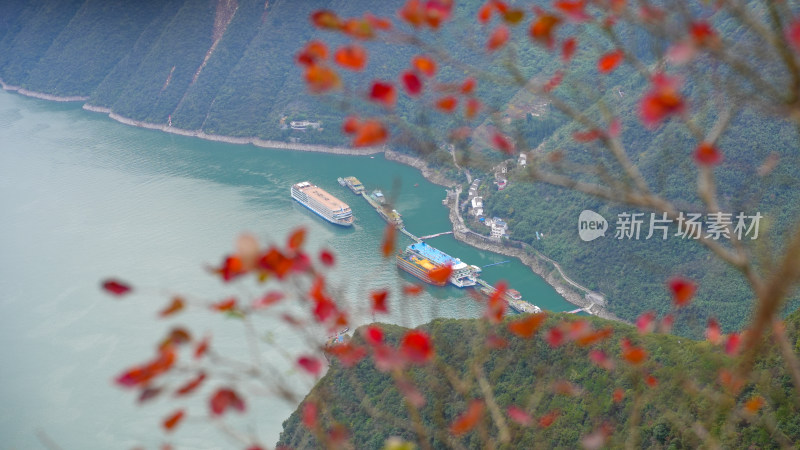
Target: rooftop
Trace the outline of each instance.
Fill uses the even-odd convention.
[[[331,210],[335,211],[340,210],[349,209],[348,205],[321,188],[308,182],[302,182],[295,185],[297,189],[305,193],[310,197],[315,199]]]

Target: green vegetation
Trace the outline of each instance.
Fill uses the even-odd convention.
[[[614,431],[606,448],[620,448],[627,444],[637,448],[697,448],[707,441],[696,434],[695,422],[715,425],[710,431],[724,448],[772,448],[777,445],[765,428],[765,421],[775,420],[775,426],[792,441],[800,442],[800,416],[791,382],[773,344],[768,344],[757,365],[755,381],[720,403],[711,393],[718,389],[720,369],[733,367],[733,360],[711,344],[663,334],[638,335],[634,328],[600,319],[588,318],[594,329],[613,327],[613,338],[595,346],[610,355],[620,355],[619,340],[625,337],[649,350],[649,360],[636,369],[621,361],[612,372],[599,367],[588,359],[589,350],[569,343],[553,350],[541,336],[526,341],[501,332],[509,341],[508,348],[489,351],[489,357],[481,365],[501,411],[512,405],[522,408],[537,420],[554,411],[558,411],[552,425],[523,427],[510,420],[511,444],[499,448],[578,448],[580,439],[604,425]],[[395,436],[414,441],[416,437],[408,426],[409,412],[390,375],[376,370],[369,358],[348,370],[335,363],[309,394],[325,412],[319,415],[326,430],[336,423],[346,425],[355,448],[380,448],[388,437]],[[464,398],[483,398],[472,374],[474,364],[484,357],[488,332],[480,320],[436,320],[423,327],[434,339],[437,354],[435,364],[412,370],[410,376],[427,401],[419,412],[427,429],[441,431],[428,440],[433,448],[442,448],[448,427],[466,408]],[[301,448],[315,448],[320,445],[302,423],[302,404],[286,422],[278,444]],[[725,422],[725,412],[738,409],[756,393],[762,395],[772,409],[751,415],[743,412],[734,420]],[[497,428],[486,412],[476,428],[460,441],[469,448],[480,448],[479,434],[485,430],[489,436],[497,437]],[[796,349],[800,330],[800,310],[787,319],[787,331]],[[396,345],[405,328],[383,324],[390,345]],[[460,393],[449,384],[455,376],[462,381],[467,390]],[[566,315],[553,315],[545,326],[568,319]],[[613,393],[617,389],[624,391],[624,399],[616,403]],[[369,414],[365,405],[372,405],[380,412],[379,416]],[[655,379],[655,386],[647,386],[644,381],[651,374]]]
[[[419,50],[397,43],[365,42],[370,55],[369,73],[341,72],[346,84],[356,90],[336,98],[313,97],[306,92],[301,70],[294,62],[295,55],[309,39],[322,38],[332,52],[345,42],[342,36],[315,30],[306,20],[312,11],[331,8],[343,17],[361,17],[366,10],[381,16],[394,16],[399,4],[388,2],[314,0],[301,2],[240,1],[228,25],[217,24],[217,3],[204,0],[172,0],[131,4],[123,1],[91,2],[48,0],[11,0],[0,5],[0,78],[9,84],[58,96],[89,96],[88,104],[105,107],[127,118],[165,125],[171,116],[173,126],[211,134],[337,145],[348,142],[339,129],[344,116],[356,110],[363,115],[382,115],[388,112],[378,105],[355,108],[371,80],[395,78]],[[630,321],[646,310],[666,311],[665,279],[677,273],[690,277],[700,284],[698,299],[684,314],[693,319],[676,331],[688,334],[713,313],[727,330],[742,328],[751,310],[751,294],[742,278],[695,243],[672,237],[665,243],[657,240],[617,241],[611,236],[587,244],[577,239],[576,224],[579,212],[588,208],[603,214],[613,226],[620,209],[578,193],[531,183],[528,172],[513,170],[507,190],[484,196],[486,215],[507,219],[513,239],[524,241],[560,263],[574,280],[607,295],[610,311]],[[632,67],[621,67],[595,87],[596,61],[603,39],[599,32],[586,32],[571,65],[559,94],[585,107],[585,113],[598,118],[601,100],[621,111],[624,144],[654,190],[669,198],[682,198],[689,210],[696,202],[696,170],[690,155],[696,143],[672,123],[655,132],[643,128],[637,116],[637,102],[647,85]],[[725,194],[721,206],[725,212],[763,213],[762,232],[781,237],[800,216],[800,194],[793,189],[791,172],[798,164],[797,129],[755,111],[736,111],[733,123],[721,142],[726,162],[714,171]],[[482,125],[508,124],[520,150],[537,149],[529,161],[559,149],[571,163],[587,166],[603,165],[610,176],[624,180],[616,163],[597,150],[573,142],[572,133],[580,130],[552,106],[527,95],[505,77],[508,60],[486,54],[484,36],[469,27],[447,27],[439,34],[420,30],[419,39],[447,51],[452,59],[483,73],[477,88],[482,102],[499,113],[484,117]],[[419,104],[400,93],[392,122],[393,148],[422,155],[441,174],[462,181],[449,153],[440,146],[446,130],[464,124],[459,114],[443,115],[431,108],[429,97]],[[519,47],[513,61],[522,79],[550,77],[560,65],[558,58],[537,45]],[[492,176],[486,173],[503,155],[470,140],[457,148],[459,163],[487,181]],[[620,35],[644,61],[654,44],[643,31],[620,29]],[[440,64],[437,82],[460,82],[469,74],[464,67]],[[298,131],[280,127],[281,119],[322,121],[323,131]],[[458,1],[454,20],[473,21],[481,1]],[[782,163],[767,177],[756,175],[756,169],[774,152]],[[719,29],[734,34],[736,27],[720,18]],[[718,111],[709,107],[705,119],[711,124]],[[701,94],[706,87],[692,84],[686,88]],[[517,27],[512,35],[525,34],[525,27]],[[476,151],[465,156],[464,149],[474,146]],[[547,236],[537,241],[536,231]]]

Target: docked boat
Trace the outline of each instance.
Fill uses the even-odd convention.
[[[543,311],[539,307],[523,300],[521,295],[516,289],[508,289],[504,295],[504,299],[509,307],[509,308],[518,313],[540,313]],[[495,290],[494,288],[481,288],[481,291],[488,296],[492,294]]]
[[[337,180],[340,186],[345,186],[346,184],[346,183],[342,177],[338,177]]]
[[[436,268],[448,265],[452,266],[452,271],[448,281],[455,286],[460,287],[474,286],[476,282],[475,276],[471,266],[423,242],[419,242],[408,246],[402,253],[397,255],[397,263],[398,267],[428,283],[443,286],[445,282],[437,283],[430,280],[428,274]]]
[[[326,220],[334,224],[342,226],[352,226],[353,222],[353,218],[352,211],[348,205],[321,188],[306,181],[295,184],[291,186],[291,194],[292,198]]]
[[[374,190],[370,195],[363,194],[363,196],[367,201],[378,213],[384,220],[393,225],[398,229],[403,228],[404,224],[400,213],[395,209],[390,209],[386,204],[385,198],[380,190]]]
[[[396,259],[397,267],[427,283],[438,286],[444,286],[446,281],[440,281],[432,280],[429,275],[434,270],[442,266],[436,263],[414,251],[407,248],[402,252],[397,254]]]
[[[363,193],[365,189],[363,185],[357,178],[353,176],[343,178],[344,185],[348,187],[354,194],[359,195]]]

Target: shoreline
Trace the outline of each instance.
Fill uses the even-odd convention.
[[[111,119],[126,125],[212,141],[241,145],[252,145],[260,148],[304,151],[357,156],[383,153],[387,160],[410,166],[420,171],[424,178],[430,182],[448,188],[458,186],[458,182],[436,172],[421,158],[397,152],[385,146],[360,149],[309,144],[290,143],[279,141],[266,140],[254,137],[236,137],[208,134],[200,130],[189,130],[135,120],[116,114],[109,108],[84,103],[81,108],[88,111],[107,115]],[[479,241],[468,234],[462,218],[457,214],[457,202],[447,204],[454,237],[458,240],[479,249],[517,258],[534,273],[555,289],[557,293],[570,303],[579,307],[589,309],[590,314],[617,321],[622,321],[603,306],[582,296],[577,289],[565,282],[565,276],[556,262],[540,254],[541,258],[531,256],[520,249],[514,249],[498,244]],[[18,86],[9,85],[0,79],[0,86],[3,90],[38,99],[59,102],[86,102],[90,97],[75,96],[64,97],[26,90]],[[559,270],[548,270],[543,260],[552,264]],[[554,272],[560,272],[563,278],[559,278]]]

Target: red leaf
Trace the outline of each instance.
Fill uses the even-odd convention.
[[[210,337],[206,336],[199,342],[195,348],[194,355],[194,359],[199,359],[207,353],[210,341]]]
[[[706,330],[705,334],[707,340],[716,345],[721,342],[721,332],[719,324],[714,318],[710,318],[708,321]]]
[[[306,229],[303,227],[299,227],[291,232],[287,240],[287,246],[289,250],[295,251],[299,249],[303,244],[305,240],[306,234]]]
[[[796,17],[792,22],[787,28],[786,33],[786,37],[788,41],[794,48],[796,52],[800,52],[800,17]]]
[[[182,298],[175,296],[171,302],[166,308],[159,312],[159,317],[166,317],[176,313],[185,308],[185,304]]]
[[[420,330],[409,330],[404,336],[400,344],[400,352],[406,360],[419,364],[424,364],[430,361],[434,355],[434,347],[428,334]]]
[[[745,410],[752,414],[758,412],[765,404],[764,398],[759,395],[755,395],[746,402],[744,406]]]
[[[615,50],[610,52],[606,53],[599,58],[597,65],[599,72],[605,74],[612,72],[622,61],[624,57],[624,53],[620,50]]]
[[[472,400],[469,405],[467,410],[458,417],[449,427],[450,433],[456,436],[462,435],[473,429],[483,415],[484,408],[485,406],[483,400]]]
[[[230,298],[213,304],[209,307],[214,310],[222,312],[231,311],[236,309],[237,300],[234,298]]]
[[[270,291],[261,297],[252,302],[252,309],[262,309],[276,303],[285,298],[285,293],[278,291]]]
[[[741,342],[741,338],[739,334],[734,332],[729,335],[726,341],[725,348],[726,353],[731,356],[738,354]]]
[[[384,231],[384,234],[381,246],[381,253],[384,258],[388,257],[394,252],[395,246],[396,235],[396,231],[395,227],[390,224],[386,224]]]
[[[297,359],[297,363],[302,369],[316,377],[318,377],[322,369],[322,365],[321,361],[317,358],[310,356],[302,356]]]
[[[386,303],[388,295],[388,291],[384,290],[380,290],[371,292],[370,296],[372,301],[372,309],[371,307],[373,313],[388,313],[388,308]]]
[[[382,103],[385,107],[390,108],[394,107],[397,95],[393,84],[377,81],[372,84],[369,96],[370,100]]]
[[[311,13],[311,20],[314,25],[319,28],[332,30],[336,30],[341,28],[341,22],[337,15],[333,11],[327,10],[321,10]]]
[[[435,102],[436,108],[443,112],[448,113],[452,113],[458,105],[458,98],[451,96],[447,96],[439,99]]]
[[[561,345],[564,340],[564,336],[562,331],[558,327],[553,327],[548,330],[546,337],[546,339],[551,348],[555,348]]]
[[[690,35],[694,43],[699,46],[711,45],[717,38],[717,33],[708,21],[695,21],[690,26]]]
[[[598,349],[594,349],[589,352],[589,357],[591,361],[599,367],[608,370],[612,370],[614,366],[613,362],[610,360],[604,351]]]
[[[695,150],[693,156],[695,161],[702,166],[711,166],[719,164],[723,160],[722,154],[713,144],[706,142],[702,142]]]
[[[384,335],[382,330],[379,326],[375,325],[371,325],[366,328],[365,333],[365,338],[367,342],[371,345],[378,345],[383,343]]]
[[[602,138],[605,134],[600,130],[594,129],[589,131],[581,132],[574,132],[571,137],[577,142],[583,142],[581,143],[590,142]]]
[[[357,117],[353,116],[348,116],[343,123],[342,128],[343,132],[347,134],[355,134],[358,130],[361,125],[360,121]]]
[[[424,9],[426,23],[434,30],[438,29],[442,22],[449,18],[453,1],[451,0],[427,0]]]
[[[507,412],[508,416],[515,422],[523,426],[529,426],[533,421],[532,417],[526,412],[522,409],[513,405],[508,407]]]
[[[452,266],[449,264],[445,264],[447,265],[440,266],[432,270],[428,274],[429,278],[436,284],[445,283],[448,279],[452,273]]]
[[[486,2],[488,3],[484,3],[478,11],[478,15],[477,15],[479,23],[484,24],[488,23],[491,18],[492,13],[493,9],[493,6],[491,2]]]
[[[549,48],[553,47],[554,39],[554,32],[557,26],[561,23],[561,19],[553,15],[544,13],[539,15],[537,19],[533,22],[529,31],[531,38]]]
[[[152,361],[129,369],[118,376],[115,380],[116,383],[124,387],[133,387],[146,384],[153,379],[166,372],[173,366],[176,359],[176,352],[172,346],[168,346],[159,350],[158,356]]]
[[[121,281],[114,279],[109,279],[102,282],[102,288],[109,293],[116,296],[122,296],[131,292],[132,288],[127,284]]]
[[[163,391],[163,387],[155,387],[149,386],[142,389],[138,398],[138,403],[144,403],[149,401],[155,398]]]
[[[334,265],[335,261],[335,258],[332,252],[326,249],[322,249],[319,254],[319,259],[322,263],[324,265],[329,267]]]
[[[210,400],[210,407],[212,415],[217,416],[224,414],[227,410],[231,408],[240,412],[244,412],[245,408],[245,403],[236,392],[228,388],[219,388],[213,395]]]
[[[520,319],[509,322],[508,328],[511,333],[522,338],[528,338],[532,337],[544,322],[547,317],[545,313],[539,313],[535,314],[530,314]]]
[[[412,296],[416,296],[420,294],[424,291],[424,287],[419,285],[415,285],[414,284],[410,285],[405,285],[403,288],[403,293],[406,295]]]
[[[386,31],[387,30],[391,30],[393,27],[391,20],[386,18],[378,17],[370,13],[365,13],[365,19],[370,22],[373,27],[377,29]]]
[[[650,375],[648,375],[645,379],[645,383],[650,387],[655,387],[658,385],[658,381],[654,376]]]
[[[412,60],[412,66],[417,70],[423,74],[428,77],[432,77],[436,74],[437,66],[436,61],[427,56],[423,55],[416,55]]]
[[[333,345],[328,347],[326,351],[338,358],[344,367],[351,367],[357,363],[366,356],[367,352],[364,348],[355,346],[348,342],[348,343]]]
[[[373,350],[373,356],[376,369],[384,373],[399,369],[403,369],[406,361],[399,351],[386,345],[381,344],[374,347]]]
[[[508,347],[508,341],[505,339],[496,335],[492,334],[487,337],[486,346],[492,349],[502,349]]]
[[[363,47],[355,44],[351,44],[340,48],[335,52],[334,59],[337,64],[347,69],[355,71],[360,71],[364,69],[366,65],[368,57],[367,52]]]
[[[616,388],[618,389],[615,389],[612,395],[612,400],[613,398],[614,403],[618,403],[622,401],[624,399],[625,395],[625,391],[620,388]]]
[[[401,10],[397,12],[401,18],[414,28],[418,28],[424,25],[426,17],[420,1],[418,0],[408,0]]]
[[[543,85],[542,89],[546,92],[550,92],[559,86],[564,76],[564,71],[559,70]]]
[[[178,389],[175,393],[176,396],[181,396],[186,395],[196,390],[205,379],[207,375],[203,372],[200,372],[196,377],[186,383]]]
[[[318,40],[312,40],[306,44],[306,46],[298,53],[296,58],[298,63],[305,66],[309,66],[325,60],[328,58],[328,48],[324,43]]]
[[[342,26],[342,32],[347,35],[355,39],[368,40],[375,38],[375,32],[372,23],[365,19],[347,19]]]
[[[304,76],[305,80],[310,92],[317,94],[323,93],[340,88],[341,86],[341,80],[338,74],[326,65],[318,64],[314,64],[307,67]]]
[[[587,346],[592,345],[603,340],[607,339],[613,335],[613,330],[611,327],[607,327],[593,332],[588,332],[577,338],[576,341],[577,345],[584,347]]]
[[[302,412],[303,423],[307,428],[312,429],[317,426],[317,419],[318,411],[317,407],[315,403],[309,401],[304,404]]]
[[[510,34],[509,29],[504,25],[500,25],[492,32],[487,42],[487,50],[490,52],[496,51],[505,45],[509,38]]]
[[[590,20],[590,16],[585,12],[586,0],[558,0],[554,2],[553,6],[564,15],[572,22],[584,22]]]
[[[672,78],[662,74],[656,74],[652,79],[653,87],[643,97],[640,102],[640,117],[643,123],[648,127],[653,128],[657,126],[669,116],[679,114],[685,111],[687,105],[679,91],[682,83],[676,78]]]
[[[695,283],[690,280],[680,277],[673,277],[667,282],[672,295],[674,304],[678,307],[686,306],[694,295],[697,287]]]
[[[622,352],[622,357],[629,363],[634,365],[638,365],[644,362],[648,355],[646,351],[639,347],[634,346],[626,339],[621,340]]]
[[[477,81],[471,77],[464,80],[461,85],[460,92],[464,95],[472,95],[476,87]]]
[[[563,42],[562,47],[562,61],[566,62],[570,61],[574,55],[574,54],[577,49],[577,44],[578,42],[576,37],[570,37]]]
[[[514,145],[512,141],[506,136],[496,131],[494,131],[491,138],[491,142],[493,147],[497,149],[506,154],[512,154],[514,150]]]
[[[642,314],[637,318],[636,323],[637,328],[641,334],[645,334],[650,333],[654,330],[655,326],[655,312],[649,311]]]
[[[171,431],[181,422],[185,415],[185,411],[182,409],[175,412],[166,418],[162,423],[162,424],[166,431]]]
[[[477,114],[481,107],[482,106],[480,101],[474,98],[470,98],[466,100],[464,115],[469,120],[473,119]]]
[[[560,411],[556,409],[546,414],[539,419],[538,423],[540,427],[545,428],[551,426],[554,422],[560,415]]]
[[[401,79],[407,93],[412,96],[416,96],[421,94],[423,86],[422,82],[415,72],[411,71],[406,71],[401,75]]]
[[[388,132],[380,121],[372,119],[364,121],[359,127],[354,138],[352,143],[353,147],[364,147],[378,145],[384,143],[388,137]]]
[[[278,278],[282,278],[290,272],[294,265],[293,260],[282,253],[281,251],[274,247],[270,247],[261,257],[258,262],[259,267],[275,274]]]

